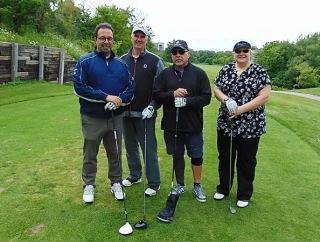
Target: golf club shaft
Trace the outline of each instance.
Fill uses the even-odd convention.
[[[229,167],[229,209],[231,213],[235,212],[235,208],[234,210],[231,206],[231,200],[232,202],[231,195],[231,188],[232,172],[232,162],[233,146],[232,144],[233,140],[233,122],[231,118],[230,120],[230,155],[229,164],[230,162]]]
[[[174,177],[174,163],[175,161],[174,156],[176,152],[177,140],[178,129],[179,113],[179,109],[180,108],[176,107],[176,111],[175,124],[175,133],[174,144],[173,161],[172,177],[171,188],[171,193],[173,189]]]
[[[114,112],[115,111],[111,110],[112,119],[114,135],[115,142],[117,155],[117,158],[119,166],[119,167],[120,172],[122,168],[120,162],[119,148],[118,143],[118,139],[116,126]],[[128,221],[128,216],[126,206],[126,199],[124,194],[123,187],[122,188],[123,200],[125,216],[126,220],[127,223]],[[122,182],[120,183],[122,187]]]
[[[146,165],[147,167],[147,160],[146,162],[147,156],[147,118],[145,118],[144,127],[145,125],[144,130],[144,163],[145,161],[144,168],[144,192],[143,190],[144,196],[144,212],[143,216],[145,222],[146,220],[146,196],[145,192],[146,188],[146,174],[147,170]]]

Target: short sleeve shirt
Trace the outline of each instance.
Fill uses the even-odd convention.
[[[259,92],[268,85],[271,85],[271,80],[265,68],[258,64],[251,64],[246,70],[242,72],[240,76],[237,75],[236,64],[234,62],[226,65],[221,69],[215,80],[215,84],[223,93],[237,102],[238,106],[244,105],[257,97]],[[260,137],[264,133],[266,133],[266,121],[265,104],[255,109],[242,114],[235,118],[232,125],[233,137],[252,138]],[[217,130],[223,132],[225,136],[230,136],[231,125],[227,108],[225,104],[221,104],[218,115],[217,126]]]

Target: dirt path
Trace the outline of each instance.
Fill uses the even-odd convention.
[[[320,101],[320,96],[315,95],[311,94],[301,93],[294,92],[280,91],[273,91],[271,92],[275,92],[282,93],[292,95],[299,96],[315,100]]]

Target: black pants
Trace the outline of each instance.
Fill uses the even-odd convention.
[[[253,192],[253,183],[255,176],[255,168],[257,163],[256,156],[260,139],[260,137],[256,138],[247,139],[241,138],[232,138],[232,149],[231,172],[231,188],[233,183],[234,173],[234,169],[235,161],[236,159],[237,177],[238,186],[237,193],[237,200],[250,200]],[[229,185],[230,163],[230,137],[224,136],[223,133],[218,131],[217,136],[217,145],[219,156],[219,167],[218,167],[220,183],[217,187],[217,192],[225,195],[229,195]]]

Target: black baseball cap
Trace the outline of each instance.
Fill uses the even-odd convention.
[[[172,51],[174,48],[180,48],[186,51],[190,51],[189,50],[187,43],[183,40],[176,40],[173,44],[171,48]]]
[[[238,49],[243,47],[247,47],[247,48],[251,49],[251,44],[249,42],[245,41],[240,41],[238,42],[234,45],[233,50],[234,51]]]

